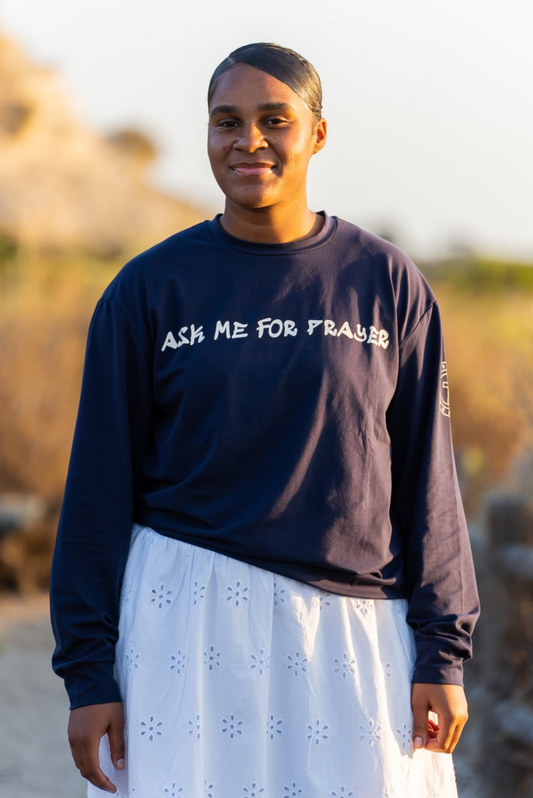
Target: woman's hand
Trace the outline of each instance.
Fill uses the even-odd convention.
[[[413,726],[413,740],[415,748],[425,748],[431,752],[452,753],[456,746],[468,718],[467,703],[463,687],[456,685],[429,684],[415,683],[412,688],[412,706],[414,719]],[[428,718],[428,712],[436,713],[438,717],[438,724]]]
[[[68,738],[74,760],[82,776],[95,786],[112,793],[116,793],[116,787],[107,777],[100,768],[98,755],[99,751],[100,739],[104,734],[108,734],[112,761],[115,768],[120,770],[124,768],[125,764],[124,719],[122,702],[107,703],[84,706],[71,710],[68,727]]]

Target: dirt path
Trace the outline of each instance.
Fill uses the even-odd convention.
[[[54,644],[49,621],[47,596],[41,596],[30,599],[22,600],[0,598],[0,798],[86,798],[86,784],[75,767],[69,749],[66,734],[68,719],[68,700],[62,682],[51,670],[50,659]]]
[[[48,596],[39,596],[30,599],[0,598],[0,798],[86,798],[86,783],[75,768],[67,741],[68,701],[62,682],[51,670],[50,659],[54,645],[49,619]],[[473,722],[469,723],[454,758],[458,780],[460,798],[481,798],[482,794],[479,783],[479,771],[476,767],[479,749],[477,731]],[[469,695],[471,710],[475,716],[475,693]]]

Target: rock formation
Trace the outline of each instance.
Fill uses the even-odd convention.
[[[0,34],[0,237],[43,252],[76,249],[104,256],[115,255],[130,247],[148,246],[211,215],[151,186],[145,176],[146,167],[157,155],[157,148],[142,131],[128,129],[104,135],[90,129],[76,118],[61,78],[53,69],[33,64],[10,39]]]

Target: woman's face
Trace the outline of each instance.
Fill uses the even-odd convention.
[[[221,76],[209,107],[208,140],[208,155],[214,176],[229,202],[241,207],[252,208],[266,207],[295,200],[298,194],[305,196],[307,171],[310,157],[324,146],[326,138],[326,122],[323,118],[318,124],[311,110],[289,86],[255,67],[240,64]]]

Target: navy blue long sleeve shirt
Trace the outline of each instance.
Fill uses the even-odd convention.
[[[453,456],[446,361],[438,303],[423,276],[402,249],[354,225],[322,211],[325,221],[317,236],[283,244],[261,244],[236,238],[222,229],[218,216],[173,235],[129,260],[105,289],[90,321],[79,405],[51,573],[51,615],[56,644],[51,666],[65,681],[71,707],[122,700],[113,675],[121,585],[134,521],[167,536],[207,548],[340,595],[378,599],[409,598],[408,622],[415,631],[417,653],[414,682],[462,684],[462,663],[471,656],[471,634],[480,610],[472,559]]]

